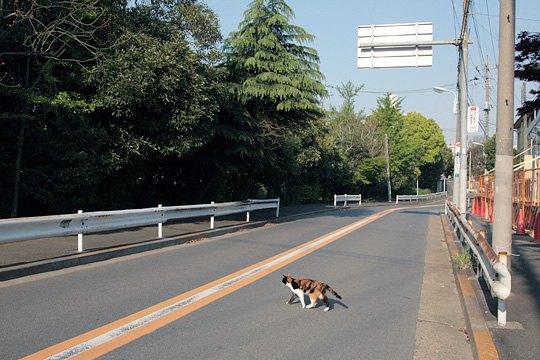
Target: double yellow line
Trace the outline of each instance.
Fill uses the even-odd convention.
[[[265,276],[339,239],[348,234],[401,208],[393,208],[375,214],[317,238],[224,277],[123,318],[30,355],[22,359],[94,359],[152,332],[172,322]]]

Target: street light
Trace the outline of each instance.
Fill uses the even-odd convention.
[[[452,90],[441,87],[436,86],[432,88],[434,89],[433,90],[438,93],[447,92],[449,92],[453,94],[454,96],[453,109],[453,113],[456,114],[457,114],[457,109],[458,103],[457,98],[457,94]]]
[[[453,177],[454,181],[452,182],[453,186],[452,193],[452,202],[455,204],[459,204],[460,188],[460,182],[458,178],[460,171],[460,154],[456,152],[454,162],[454,175]],[[458,101],[457,94],[453,91],[449,89],[443,87],[435,86],[433,90],[438,93],[448,92],[454,95],[453,109],[453,113],[457,114],[458,105]],[[456,134],[456,147],[460,140],[460,135],[459,130]],[[459,125],[459,118],[457,121]],[[458,126],[456,130],[460,128]]]

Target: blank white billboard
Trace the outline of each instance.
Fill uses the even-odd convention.
[[[411,67],[427,67],[432,66],[432,46],[428,44],[432,41],[432,23],[423,23],[388,24],[378,25],[367,25],[358,27],[358,49],[357,68],[363,68]]]

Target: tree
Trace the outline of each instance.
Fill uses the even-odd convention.
[[[222,95],[225,70],[216,66],[219,56],[216,47],[220,37],[215,17],[205,6],[193,1],[183,0],[158,0],[139,4],[128,12],[126,30],[105,58],[90,71],[86,84],[95,87],[94,100],[98,107],[96,111],[111,135],[119,140],[111,150],[106,166],[109,174],[123,180],[109,186],[120,187],[117,193],[121,193],[123,186],[128,182],[131,193],[135,189],[145,196],[124,195],[126,200],[131,197],[135,206],[146,206],[167,195],[168,199],[186,201],[196,196],[196,191],[178,191],[194,182],[202,188],[207,184],[199,182],[206,177],[200,170],[206,170],[206,165],[201,161],[196,168],[192,159],[215,137],[217,115]]]
[[[403,99],[393,97],[390,93],[377,99],[377,107],[373,113],[369,116],[366,122],[372,123],[376,130],[378,144],[384,144],[385,135],[388,137],[389,149],[390,168],[392,187],[396,189],[401,189],[409,186],[412,169],[415,170],[415,163],[412,149],[408,145],[407,140],[408,134],[403,124],[403,116],[401,110],[401,104]],[[382,152],[385,147],[381,146],[379,148]],[[382,153],[378,156],[384,156]]]
[[[238,31],[231,33],[225,44],[227,63],[233,77],[229,90],[261,121],[268,121],[270,125],[293,126],[297,123],[321,115],[320,98],[327,93],[322,82],[323,76],[319,69],[319,60],[316,50],[302,45],[302,43],[313,40],[313,36],[305,32],[302,28],[289,23],[294,13],[284,0],[254,0],[249,4]]]
[[[224,92],[223,82],[225,69],[215,66],[221,55],[216,46],[220,38],[216,17],[204,4],[191,0],[161,0],[139,1],[127,7],[127,1],[117,0],[47,1],[2,1],[2,25],[0,54],[7,74],[2,80],[0,110],[0,134],[1,140],[0,169],[1,213],[6,214],[6,188],[18,183],[7,176],[17,164],[21,192],[20,213],[34,215],[83,208],[88,211],[93,209],[118,208],[155,204],[165,198],[171,201],[184,200],[192,195],[190,184],[198,183],[205,174],[192,173],[195,153],[203,148],[214,135],[219,103]],[[8,6],[28,6],[26,11],[7,11]],[[5,22],[17,16],[22,17],[13,24]],[[14,160],[23,158],[17,148],[24,149],[24,161]],[[71,35],[63,36],[62,31],[71,31]]]
[[[418,113],[412,112],[403,116],[404,126],[408,130],[408,147],[412,149],[416,159],[417,164],[415,170],[419,179],[419,183],[421,187],[436,190],[437,182],[445,169],[444,155],[447,148],[442,130],[436,122],[432,119],[428,119]]]
[[[247,111],[248,117],[242,116],[243,120],[249,120],[248,124],[236,122],[234,118],[229,118],[229,124],[237,123],[239,129],[245,129],[246,125],[258,132],[251,134],[262,141],[263,156],[259,158],[260,179],[265,182],[270,193],[278,193],[286,181],[299,165],[294,163],[299,150],[294,139],[311,126],[311,122],[324,114],[320,106],[320,99],[327,94],[322,82],[323,76],[319,69],[317,51],[302,44],[314,38],[303,29],[290,23],[294,13],[284,0],[254,0],[248,6],[238,31],[232,33],[225,41],[226,66],[230,74],[228,88],[234,100]]]
[[[486,170],[490,171],[494,169],[495,165],[496,153],[496,135],[494,135],[485,142],[484,144],[485,162]]]
[[[355,98],[364,86],[355,86],[350,81],[335,88],[343,99],[343,102],[339,110],[333,107],[328,114],[328,120],[331,134],[335,139],[336,144],[347,156],[352,158],[357,157],[362,157],[362,154],[366,151],[364,145],[364,129],[363,122],[365,118],[363,111],[357,113],[355,109]]]
[[[516,56],[515,58],[516,62],[515,77],[528,82],[540,82],[540,33],[532,33],[524,31],[518,35],[518,41],[516,45]],[[533,110],[540,108],[540,89],[531,89],[530,93],[535,96],[533,100],[529,101],[526,101],[522,107],[518,109],[518,114],[523,115]]]

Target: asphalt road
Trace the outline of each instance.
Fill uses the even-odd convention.
[[[230,286],[229,294],[216,298],[197,309],[187,310],[192,304],[187,304],[183,315],[130,340],[112,340],[110,348],[103,352],[103,359],[279,359],[287,358],[316,359],[412,359],[415,348],[415,335],[424,268],[424,259],[429,218],[439,214],[443,206],[399,210],[367,224],[361,222],[358,229],[320,246],[284,265],[278,264],[260,271],[255,282]],[[358,208],[314,215],[308,218],[188,244],[8,282],[0,285],[0,347],[3,359],[21,358],[141,311],[280,254],[379,212],[383,208]],[[322,306],[310,310],[302,309],[300,304],[285,305],[291,294],[281,283],[281,273],[319,279],[331,285],[344,299],[331,301],[331,310],[325,313]]]

